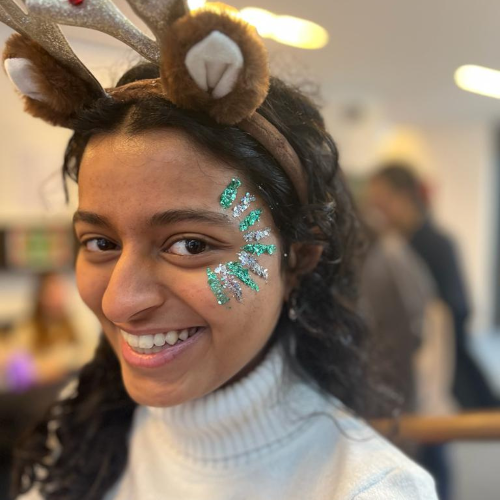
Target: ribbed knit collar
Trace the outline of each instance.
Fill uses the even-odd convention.
[[[290,376],[284,366],[283,354],[279,348],[275,347],[269,353],[263,362],[247,376],[234,384],[210,394],[202,398],[169,408],[145,408],[151,418],[155,420],[157,435],[170,450],[192,460],[215,464],[227,463],[235,464],[248,461],[273,447],[281,446],[290,436],[302,429],[307,422],[306,416],[320,407],[324,401],[313,389]]]

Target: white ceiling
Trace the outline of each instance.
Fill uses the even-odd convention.
[[[453,74],[458,65],[474,63],[500,69],[500,0],[309,0],[305,2],[292,2],[285,0],[229,0],[237,8],[251,5],[268,9],[276,13],[293,15],[309,19],[323,25],[330,33],[330,41],[327,47],[316,52],[286,47],[274,42],[267,42],[274,61],[279,61],[278,69],[281,74],[286,63],[291,67],[290,74],[314,78],[321,86],[326,102],[352,98],[360,98],[374,102],[381,106],[393,120],[406,122],[436,120],[495,120],[500,118],[500,101],[463,92],[454,85]],[[111,46],[120,44],[106,36],[78,29],[69,29],[72,36]],[[115,1],[128,14],[130,10],[124,0]]]

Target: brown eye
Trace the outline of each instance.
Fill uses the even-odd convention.
[[[206,243],[202,241],[192,239],[194,240],[186,240],[185,246],[187,251],[192,254],[198,254],[202,252],[206,249]]]
[[[105,238],[93,238],[83,242],[83,246],[89,251],[94,252],[104,252],[114,250],[118,248],[115,244]]]
[[[183,256],[196,255],[202,253],[207,250],[207,245],[204,241],[197,239],[185,239],[175,242],[169,249],[169,253],[174,253],[172,254]]]

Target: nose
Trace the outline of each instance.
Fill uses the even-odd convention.
[[[162,287],[156,276],[154,259],[131,254],[122,253],[115,265],[102,299],[102,309],[105,316],[115,324],[123,324],[131,321],[143,319],[164,303],[164,299]]]

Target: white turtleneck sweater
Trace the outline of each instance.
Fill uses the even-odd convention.
[[[286,373],[280,349],[274,349],[254,371],[241,381],[199,399],[171,408],[138,407],[135,413],[130,439],[128,463],[121,477],[104,500],[412,500],[437,500],[433,481],[429,475],[364,423],[351,415],[334,398],[326,398],[308,385]],[[18,500],[39,500],[38,494],[32,491]]]

